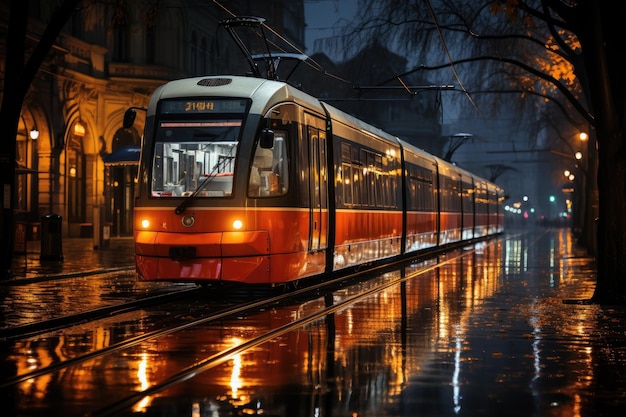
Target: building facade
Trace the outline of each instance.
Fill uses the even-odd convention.
[[[23,106],[17,135],[16,188],[16,220],[26,227],[27,240],[37,237],[41,217],[51,212],[62,216],[62,235],[70,237],[94,237],[95,247],[108,233],[129,236],[132,232],[132,218],[137,158],[120,156],[120,151],[141,145],[141,130],[122,128],[123,113],[131,106],[146,107],[152,91],[167,81],[188,76],[246,72],[239,51],[231,45],[224,48],[219,44],[228,36],[219,26],[220,20],[235,15],[253,15],[266,18],[266,24],[298,47],[304,50],[304,1],[277,0],[208,2],[196,0],[122,0],[112,3],[85,0],[60,35],[32,85]],[[40,40],[57,2],[28,0],[30,17],[27,29],[32,48]],[[8,0],[0,0],[0,54],[5,57],[10,12]],[[136,126],[143,126],[144,115],[138,111]],[[4,72],[4,59],[0,64],[0,78]]]

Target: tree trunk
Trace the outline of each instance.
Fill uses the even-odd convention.
[[[598,175],[598,184],[600,199],[600,212],[598,230],[598,276],[593,300],[603,304],[626,304],[626,181],[626,153],[622,144],[624,138],[620,135],[609,138],[605,152],[600,151],[600,157]]]
[[[624,98],[626,94],[621,57],[623,53],[622,7],[618,7],[620,3],[605,3],[590,0],[580,3],[577,25],[579,29],[577,33],[582,45],[586,69],[589,75],[589,86],[591,91],[592,105],[596,119],[595,127],[598,146],[598,162],[597,181],[599,197],[599,212],[597,246],[597,280],[593,301],[604,304],[626,304],[626,150],[624,146]]]

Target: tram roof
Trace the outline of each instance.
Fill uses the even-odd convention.
[[[156,101],[164,99],[191,97],[226,97],[249,98],[253,100],[252,107],[249,113],[258,114],[264,114],[273,106],[284,101],[293,101],[297,103],[304,104],[308,107],[322,111],[321,105],[317,99],[283,82],[254,77],[234,76],[211,76],[187,78],[171,81],[159,87],[153,94],[150,107],[155,108]]]

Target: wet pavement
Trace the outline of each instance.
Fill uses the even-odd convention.
[[[205,416],[263,415],[274,416],[622,416],[626,410],[626,309],[621,306],[604,306],[572,302],[591,298],[595,283],[595,263],[578,247],[567,228],[513,231],[440,268],[405,281],[309,325],[232,356],[227,362],[136,403],[126,415]],[[303,305],[279,307],[254,315],[224,321],[220,326],[191,329],[182,334],[147,343],[121,355],[95,360],[42,381],[25,381],[12,394],[12,406],[3,398],[4,409],[15,415],[84,415],[126,395],[143,390],[216,351],[240,344],[257,332],[289,320],[309,306]],[[71,357],[92,343],[104,343],[102,336],[129,330],[124,327],[95,331],[92,338],[31,340],[23,345],[24,357],[0,349],[1,370],[31,366],[31,359]],[[78,241],[72,250],[68,247],[63,264],[80,255],[83,271],[90,272],[132,267],[132,242],[122,240],[96,252]],[[68,263],[50,271],[33,259],[21,280],[74,272]],[[181,304],[177,310],[162,313],[180,318],[203,306]],[[390,274],[410,276],[428,264],[410,264]],[[42,295],[41,304],[57,302]],[[340,299],[339,291],[329,298]]]
[[[27,241],[24,250],[15,254],[12,266],[12,280],[42,280],[61,277],[79,276],[110,272],[125,271],[130,271],[134,273],[134,243],[131,237],[110,238],[105,244],[98,244],[95,250],[93,238],[67,238],[55,243],[54,248],[44,244],[43,248],[40,240]]]

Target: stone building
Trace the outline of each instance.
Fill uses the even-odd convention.
[[[304,51],[304,2],[289,0],[228,1],[170,0],[122,0],[115,2],[85,0],[55,42],[53,49],[40,69],[23,105],[17,138],[16,218],[18,223],[26,226],[27,238],[36,238],[41,217],[49,212],[62,216],[63,235],[71,237],[94,236],[94,247],[108,234],[131,235],[137,154],[122,151],[140,147],[141,131],[122,128],[123,114],[129,106],[146,107],[152,90],[170,80],[190,76],[223,73],[245,73],[239,51],[230,44],[220,45],[228,36],[217,23],[233,14],[265,17],[267,25]],[[30,17],[27,29],[32,48],[40,40],[57,2],[29,0]],[[0,56],[5,57],[9,11],[9,1],[0,0]],[[136,126],[143,126],[143,114],[139,111]],[[4,58],[0,63],[0,78],[4,73]]]

